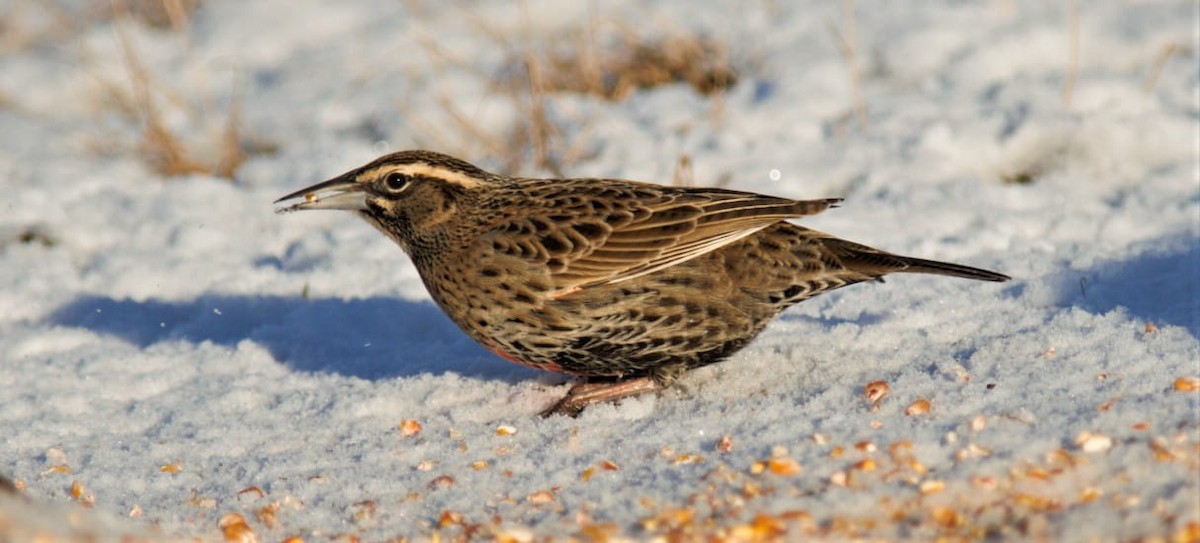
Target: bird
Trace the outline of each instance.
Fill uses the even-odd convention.
[[[860,282],[881,280],[890,273],[921,273],[997,282],[1011,277],[975,267],[897,255],[791,223],[841,204],[842,198],[800,200],[718,188],[681,187],[618,179],[586,178],[517,178],[489,172],[461,159],[432,151],[409,150],[390,153],[331,179],[276,199],[276,212],[334,209],[352,211],[400,246],[410,259],[432,299],[463,332],[503,359],[537,369],[568,374],[577,378],[567,393],[540,414],[577,416],[588,406],[667,389],[690,370],[725,360],[752,340],[782,311],[814,296]]]

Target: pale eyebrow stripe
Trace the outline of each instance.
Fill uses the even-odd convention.
[[[448,168],[433,166],[422,163],[414,164],[384,164],[363,172],[359,175],[374,179],[391,172],[398,172],[417,177],[424,177],[443,180],[469,189],[481,187],[484,182],[477,178]]]

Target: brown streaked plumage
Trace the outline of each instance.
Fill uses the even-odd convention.
[[[577,414],[587,405],[665,388],[690,369],[720,361],[745,345],[785,308],[823,292],[893,273],[925,273],[1001,282],[1009,277],[982,269],[891,254],[787,222],[834,207],[841,199],[796,200],[721,189],[682,188],[611,179],[521,179],[492,174],[458,159],[429,151],[404,151],[385,156],[335,178],[288,195],[276,202],[304,198],[279,212],[307,209],[344,209],[354,211],[406,250],[434,300],[467,334],[503,358],[529,366],[588,378],[542,414]]]

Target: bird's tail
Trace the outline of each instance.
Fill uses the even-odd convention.
[[[995,282],[1008,281],[1010,277],[996,272],[958,264],[897,255],[845,240],[822,234],[827,237],[821,240],[821,244],[834,255],[849,270],[864,274],[869,278],[877,278],[890,273],[917,273],[932,274]]]
[[[898,257],[900,261],[907,265],[905,268],[896,271],[902,273],[919,273],[943,275],[978,280],[998,282],[1009,281],[1011,277],[996,272],[968,266],[944,262],[908,257]]]

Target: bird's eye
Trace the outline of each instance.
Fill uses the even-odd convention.
[[[384,185],[387,190],[391,192],[399,192],[405,189],[411,180],[410,176],[397,172],[392,172],[387,175],[384,180]]]

